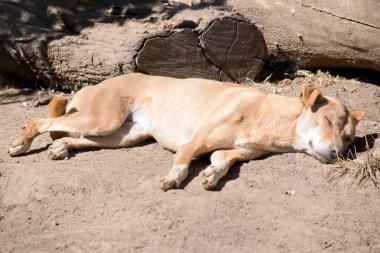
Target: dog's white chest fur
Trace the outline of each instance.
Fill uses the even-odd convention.
[[[175,115],[171,114],[164,115],[163,117],[154,117],[155,112],[150,106],[149,110],[145,105],[135,105],[133,109],[132,121],[143,127],[160,145],[166,149],[173,151],[178,150],[178,147],[189,141],[192,135],[193,131],[193,126],[187,124],[183,121],[177,121]],[[167,122],[171,122],[168,125]]]

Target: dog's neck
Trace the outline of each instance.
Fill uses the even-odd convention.
[[[255,112],[255,117],[261,117],[254,124],[254,133],[251,133],[253,143],[258,143],[266,150],[274,152],[283,152],[302,151],[304,147],[302,140],[297,135],[296,129],[299,116],[302,114],[303,106],[298,97],[289,97],[269,94],[267,99],[263,100],[263,104],[259,110]]]

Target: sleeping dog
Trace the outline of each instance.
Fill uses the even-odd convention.
[[[50,118],[32,119],[18,138],[14,140],[9,150],[11,157],[27,152],[34,138],[43,133],[50,132],[54,142],[47,151],[50,159],[63,159],[69,155],[68,150],[90,147],[129,147],[152,137],[164,148],[176,152],[170,172],[160,182],[160,188],[165,191],[178,187],[188,174],[188,167],[193,158],[211,152],[211,163],[201,174],[203,187],[207,190],[212,189],[236,161],[245,161],[258,158],[272,152],[305,152],[322,162],[331,162],[354,141],[355,127],[365,114],[360,111],[350,111],[340,102],[334,98],[322,95],[319,89],[312,87],[304,87],[299,97],[289,97],[271,94],[265,94],[254,88],[231,83],[224,83],[202,79],[180,79],[147,75],[135,73],[112,78],[93,86],[88,86],[78,91],[69,103],[65,97],[54,98],[48,108]]]

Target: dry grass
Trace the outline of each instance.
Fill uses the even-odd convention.
[[[267,92],[274,93],[281,93],[282,89],[290,86],[297,83],[302,82],[303,86],[306,85],[312,85],[318,87],[325,87],[330,86],[337,83],[344,83],[345,79],[338,76],[333,76],[327,71],[323,71],[319,70],[314,72],[307,70],[299,70],[294,73],[292,79],[290,76],[278,79],[272,76],[273,72],[264,79],[259,82],[256,82],[251,79],[247,77],[242,81],[242,85],[257,87]]]
[[[369,181],[374,183],[375,187],[379,189],[380,181],[380,145],[375,146],[371,149],[369,146],[366,138],[366,150],[364,154],[360,155],[355,152],[351,156],[357,159],[344,159],[338,158],[338,160],[332,168],[328,172],[329,179],[332,180],[340,178],[347,175],[354,179],[355,185],[361,186],[364,182]]]
[[[298,70],[296,74],[297,74],[297,77],[304,77],[310,79],[311,83],[319,87],[326,87],[332,85],[337,81],[339,81],[340,77],[338,76],[335,77],[333,76],[328,72],[324,72],[320,70],[319,70],[315,73],[310,72],[312,71],[304,70]]]

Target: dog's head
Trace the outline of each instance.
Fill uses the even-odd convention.
[[[358,123],[364,116],[365,112],[357,111],[349,112],[347,108],[340,102],[336,99],[331,97],[323,96],[318,88],[310,87],[304,87],[300,95],[300,99],[303,106],[303,111],[298,120],[296,129],[298,138],[300,139],[306,152],[322,162],[328,163],[333,161],[354,141],[355,135],[355,128]]]

